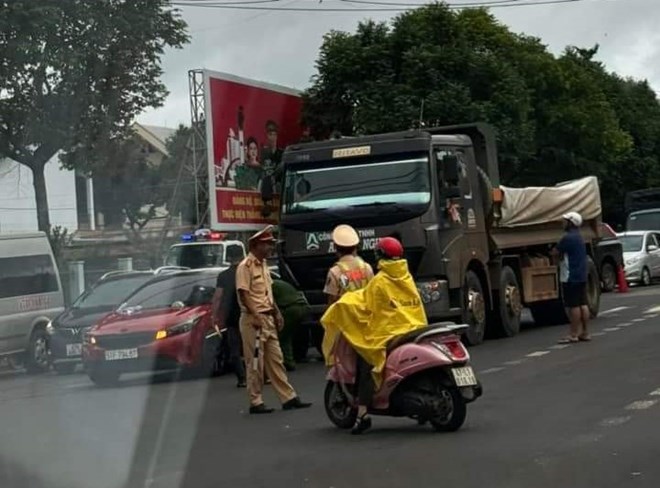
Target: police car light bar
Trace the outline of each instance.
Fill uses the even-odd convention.
[[[218,241],[224,239],[225,235],[219,232],[208,229],[199,229],[192,233],[186,233],[181,236],[181,240],[185,242],[206,241]]]

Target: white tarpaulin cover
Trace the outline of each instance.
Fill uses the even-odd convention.
[[[585,221],[597,218],[601,215],[601,202],[598,182],[596,177],[592,176],[550,187],[534,187],[520,188],[500,187],[503,192],[503,201],[501,205],[501,218],[498,222],[498,227],[512,227],[529,226],[562,220],[562,215],[572,211],[580,213]]]

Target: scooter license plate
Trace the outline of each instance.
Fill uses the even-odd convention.
[[[467,367],[453,368],[452,373],[457,386],[461,387],[468,386],[472,386],[477,385],[477,380],[472,368],[468,366]]]

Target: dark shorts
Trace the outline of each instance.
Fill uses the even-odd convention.
[[[588,304],[587,297],[587,287],[585,282],[570,282],[562,284],[563,290],[563,299],[565,307],[572,308],[583,306]]]

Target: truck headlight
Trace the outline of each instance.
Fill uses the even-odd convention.
[[[56,331],[54,325],[53,327],[52,321],[49,321],[46,326],[46,330],[47,334],[52,335],[54,335]]]
[[[426,304],[437,301],[441,299],[441,281],[432,281],[430,282],[418,283],[417,286],[421,298],[423,303]]]

